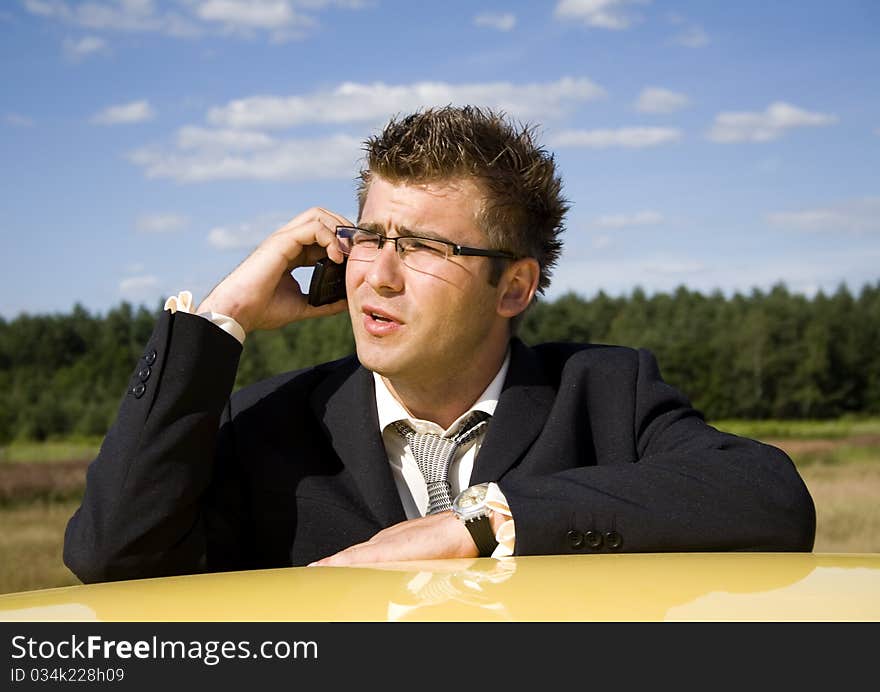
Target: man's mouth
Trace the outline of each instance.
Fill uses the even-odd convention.
[[[377,338],[386,338],[399,333],[404,327],[403,323],[396,316],[381,309],[370,306],[363,306],[363,328],[367,334]]]
[[[363,309],[364,314],[370,319],[376,322],[389,324],[392,323],[397,323],[401,322],[392,315],[381,310],[366,306]]]

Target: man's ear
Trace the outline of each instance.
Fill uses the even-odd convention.
[[[499,282],[498,314],[504,317],[512,318],[524,311],[532,301],[537,289],[540,273],[540,266],[535,258],[523,258],[514,261],[505,269]]]

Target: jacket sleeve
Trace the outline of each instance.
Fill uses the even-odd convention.
[[[84,582],[91,582],[154,577],[202,571],[206,568],[206,497],[214,479],[215,456],[224,408],[228,405],[242,348],[236,339],[199,316],[163,311],[123,396],[116,419],[105,438],[98,455],[89,466],[82,503],[67,524],[64,543],[64,563]],[[235,513],[235,493],[216,492],[216,496],[229,503],[228,511]]]
[[[614,381],[614,388],[607,387],[590,407],[605,409],[605,414],[574,416],[568,423],[585,431],[581,438],[592,440],[592,455],[585,452],[581,464],[546,474],[529,472],[527,463],[498,482],[513,512],[516,530],[515,555],[613,552],[716,551],[741,550],[768,551],[811,551],[814,543],[816,517],[812,497],[790,458],[783,451],[761,442],[722,432],[707,424],[683,394],[663,381],[654,357],[649,351],[624,349],[631,356],[624,365],[602,375],[605,381]],[[602,447],[623,451],[616,459],[602,453]],[[601,389],[593,381],[581,389]]]

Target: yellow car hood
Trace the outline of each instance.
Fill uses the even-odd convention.
[[[533,556],[502,559],[444,560],[392,563],[362,567],[303,567],[171,577],[56,588],[0,596],[0,621],[286,621],[328,622],[387,621],[880,621],[880,554],[742,553],[666,553],[577,556]]]

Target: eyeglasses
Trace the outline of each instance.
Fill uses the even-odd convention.
[[[389,237],[374,231],[367,230],[356,227],[337,226],[335,231],[339,246],[342,252],[354,260],[371,261],[375,259],[386,242],[393,242],[399,257],[405,265],[418,271],[430,271],[439,269],[443,263],[452,256],[475,256],[505,259],[517,259],[512,252],[475,248],[458,245],[449,241],[413,236]]]

